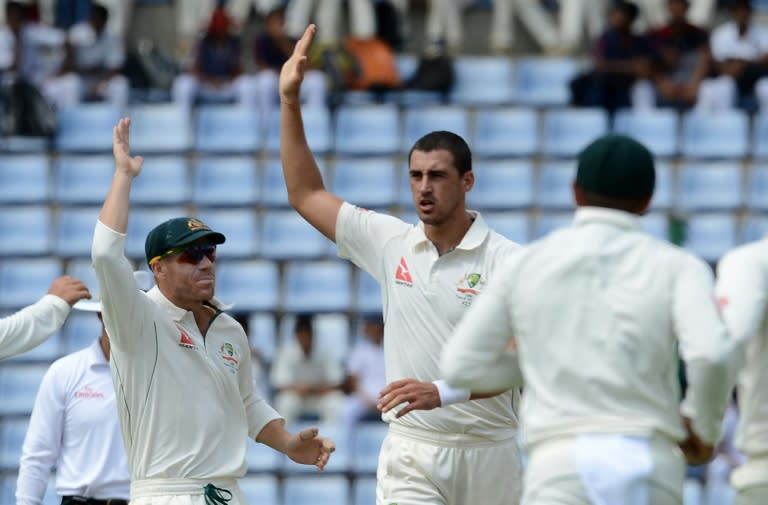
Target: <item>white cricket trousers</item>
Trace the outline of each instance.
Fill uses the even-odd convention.
[[[522,505],[590,505],[594,503],[589,497],[582,475],[582,468],[578,461],[580,449],[576,437],[565,437],[541,443],[533,447],[529,452],[524,482]],[[683,505],[682,491],[685,474],[685,463],[683,455],[675,442],[665,437],[658,436],[648,440],[653,470],[642,485],[646,485],[647,493],[646,505]],[[630,505],[630,501],[624,501],[622,505]],[[622,461],[617,461],[616,466],[621,466]],[[606,479],[611,477],[604,475]]]
[[[520,456],[515,438],[499,441],[468,435],[440,433],[390,424],[389,431],[382,444],[378,463],[376,501],[377,505],[460,505],[519,505],[522,475]]]
[[[204,480],[175,478],[177,479],[153,479],[132,481],[130,491],[131,498],[130,505],[206,505],[204,487],[209,483],[231,492],[232,496],[227,505],[248,505],[247,499],[240,489],[236,479],[216,479]]]
[[[749,455],[747,461],[732,472],[731,481],[733,487],[736,491],[736,495],[734,505],[763,505],[768,504],[768,454],[764,454],[759,456]]]

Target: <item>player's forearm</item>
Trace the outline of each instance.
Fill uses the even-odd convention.
[[[133,179],[134,177],[116,169],[109,191],[102,208],[99,219],[102,223],[114,231],[122,234],[126,234],[128,220],[130,191]]]
[[[695,433],[705,442],[711,445],[717,442],[720,435],[722,421],[729,396],[732,390],[731,352],[724,352],[718,358],[711,360],[699,359],[686,363],[686,372],[689,385],[682,407],[683,414],[691,419]]]
[[[60,329],[70,312],[70,307],[67,302],[55,295],[46,295],[34,304],[23,309],[12,315],[0,320],[0,359],[2,359],[25,352],[40,344],[55,332]]]
[[[280,419],[276,419],[269,422],[259,433],[256,438],[257,442],[268,446],[282,453],[286,452],[291,435],[284,427],[284,420]]]
[[[319,169],[310,150],[305,134],[298,97],[285,99],[281,96],[280,139],[280,152],[285,181],[290,204],[299,211],[307,198],[312,192],[325,190]],[[282,101],[289,99],[289,103]]]

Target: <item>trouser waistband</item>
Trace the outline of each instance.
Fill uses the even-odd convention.
[[[80,496],[72,495],[62,496],[61,505],[128,505],[128,500],[120,498],[99,499]]]
[[[509,437],[498,439],[492,439],[487,437],[469,434],[464,434],[437,432],[424,429],[404,426],[392,423],[388,426],[391,433],[418,441],[449,447],[488,447],[516,441],[515,433],[511,433]]]
[[[204,494],[204,489],[206,485],[210,484],[234,493],[238,486],[236,479],[229,478],[229,479],[214,478],[210,479],[155,479],[137,480],[131,482],[131,499],[147,496],[178,495],[199,495]]]

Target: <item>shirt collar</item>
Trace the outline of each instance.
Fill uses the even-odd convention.
[[[174,304],[161,292],[157,286],[153,286],[147,293],[147,296],[162,306],[174,321],[180,322],[189,311]],[[216,298],[214,297],[208,302],[216,309],[223,311],[231,309],[233,305],[224,304]]]
[[[98,338],[88,347],[89,352],[87,357],[88,361],[88,366],[92,367],[101,365],[108,366],[109,363],[105,357]]]
[[[584,206],[577,209],[575,213],[574,224],[576,226],[585,224],[598,223],[611,225],[626,229],[631,229],[638,230],[642,229],[642,225],[640,216],[629,212],[609,208]]]
[[[472,250],[477,248],[482,245],[488,235],[490,230],[479,212],[468,210],[467,212],[472,216],[473,222],[469,229],[455,249]],[[425,243],[430,243],[424,231],[424,226],[423,222],[419,221],[418,225],[414,226],[409,233],[406,239],[408,245],[412,249]]]

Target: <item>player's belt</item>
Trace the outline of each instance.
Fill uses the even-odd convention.
[[[124,499],[98,499],[79,496],[63,496],[62,498],[61,505],[128,505],[128,500]]]

